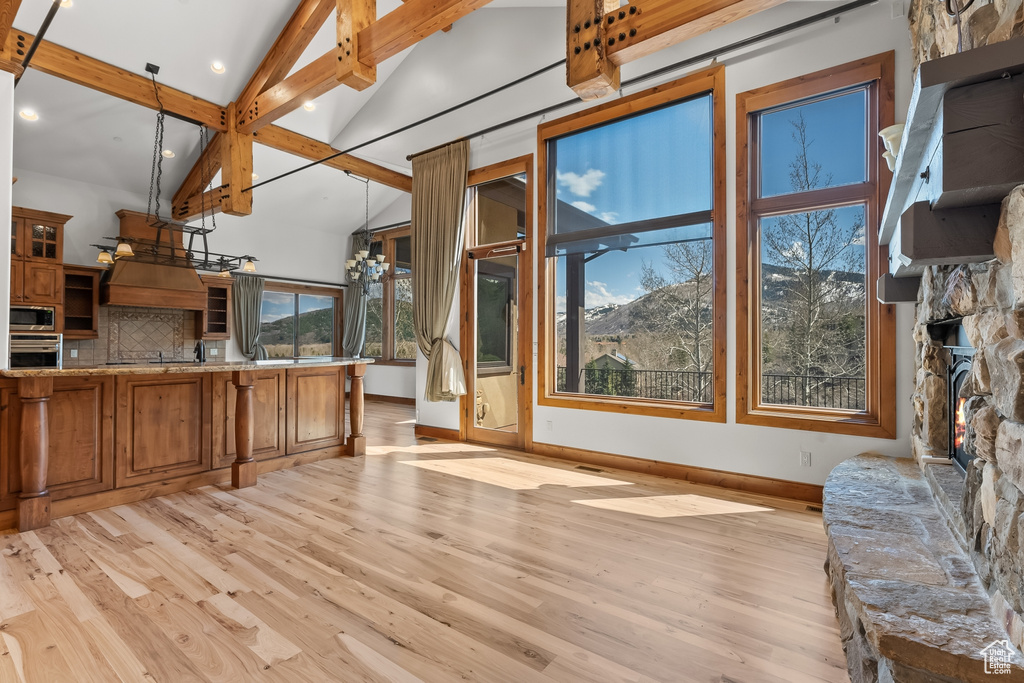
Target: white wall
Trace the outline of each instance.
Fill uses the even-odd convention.
[[[911,305],[897,306],[897,439],[889,440],[735,424],[735,415],[735,321],[736,267],[735,182],[728,183],[727,231],[728,343],[728,418],[725,424],[546,407],[534,404],[534,441],[723,470],[821,484],[834,466],[852,455],[871,450],[897,456],[909,456],[913,359],[912,324],[914,311]],[[843,15],[838,23],[828,20],[737,56],[727,56],[719,61],[726,65],[727,151],[727,178],[735,178],[735,94],[884,51],[897,50],[896,120],[904,120],[912,84],[908,30],[901,3],[883,2]],[[774,12],[759,15],[661,52],[624,68],[624,79],[833,6],[825,3],[788,3]],[[477,167],[536,151],[536,121],[471,141],[471,167]],[[459,413],[448,404],[429,404],[418,398],[418,423],[457,430]],[[628,95],[685,74],[681,72],[631,89]],[[424,361],[417,360],[417,397],[422,396]],[[799,466],[799,451],[812,451],[812,467]],[[548,118],[555,118],[573,110],[568,108]],[[707,67],[707,62],[691,69]]]

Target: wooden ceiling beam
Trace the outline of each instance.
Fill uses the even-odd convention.
[[[340,151],[327,144],[276,126],[268,126],[255,133],[255,142],[311,160],[322,159]],[[322,164],[333,168],[352,173],[384,185],[407,192],[412,192],[412,177],[350,155],[343,155]]]
[[[12,29],[13,23],[21,4],[22,0],[0,0],[0,47],[2,47],[6,59],[11,59],[6,50],[7,38]]]
[[[347,31],[343,28],[346,13],[351,12],[354,17],[370,17],[373,13],[367,0],[338,0],[339,8],[344,5],[346,9],[339,9],[339,47],[333,49],[261,94],[239,120],[242,132],[254,132],[294,110],[305,101],[313,99],[343,83],[361,90],[373,83],[368,76],[378,64],[474,11],[488,4],[491,0],[409,0],[383,17],[356,31],[352,40],[353,50],[345,51]],[[354,20],[352,29],[358,28]]]
[[[39,45],[30,64],[31,68],[154,110],[159,109],[151,80],[44,40]],[[227,110],[222,107],[179,90],[158,83],[157,87],[164,110],[171,114],[204,124],[216,131],[227,131]],[[13,30],[8,34],[6,47],[13,60],[20,64],[34,36],[26,32]]]
[[[449,24],[449,25],[443,28],[442,31],[447,33],[451,31],[453,27],[453,25]],[[408,0],[402,0],[403,3],[408,2]]]
[[[337,49],[336,74],[338,82],[361,91],[376,83],[376,64],[363,64],[357,57],[360,43],[359,33],[376,20],[376,0],[337,0]]]
[[[585,100],[610,94],[619,89],[608,80],[609,69],[595,69],[594,64],[619,66],[777,5],[786,0],[687,0],[634,0],[629,4],[587,17],[582,9],[600,4],[602,0],[567,0],[567,84]]]
[[[238,216],[250,215],[252,211],[252,191],[242,191],[252,185],[253,161],[253,134],[240,132],[233,117],[228,120],[228,130],[223,137],[221,159],[221,175],[222,183],[226,188],[221,204],[222,210],[228,214]]]
[[[172,218],[177,221],[186,222],[201,216],[204,212],[208,215],[222,212],[222,204],[226,189],[220,187],[204,192],[200,192],[184,201],[179,205],[175,205],[172,211]]]
[[[417,43],[432,34],[441,30],[474,11],[487,5],[490,0],[407,0],[405,3],[361,31],[358,58],[363,64],[375,65]]]
[[[285,79],[321,27],[337,6],[337,0],[301,0],[295,11],[251,78],[236,99],[235,114],[240,122],[254,115],[253,109],[258,96]]]
[[[205,185],[210,183],[214,175],[221,170],[221,147],[223,139],[221,132],[212,135],[206,147],[189,172],[172,199],[172,205],[176,207],[194,195],[203,190]]]

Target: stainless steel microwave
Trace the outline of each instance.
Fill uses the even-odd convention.
[[[62,352],[63,342],[61,334],[41,334],[37,333],[29,334],[25,333],[21,334],[13,333],[10,337],[9,361],[11,368],[60,368],[62,364]]]
[[[11,305],[10,310],[10,331],[14,332],[43,331],[55,331],[55,307],[49,306]]]

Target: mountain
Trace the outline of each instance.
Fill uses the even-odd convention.
[[[313,344],[330,340],[333,326],[333,308],[325,308],[299,314],[298,320],[299,326],[299,344]],[[293,344],[293,316],[287,316],[272,322],[261,323],[259,342],[265,346],[281,344]]]

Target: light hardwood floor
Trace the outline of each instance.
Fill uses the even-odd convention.
[[[368,454],[363,458],[330,460],[261,476],[257,487],[237,491],[217,486],[56,520],[48,529],[0,536],[0,682],[377,681],[587,681],[603,683],[651,681],[780,682],[849,680],[824,573],[825,540],[820,515],[804,511],[804,505],[621,471],[600,471],[499,449],[414,439],[410,407],[371,402],[367,411]],[[446,459],[483,459],[472,463],[434,463]]]

